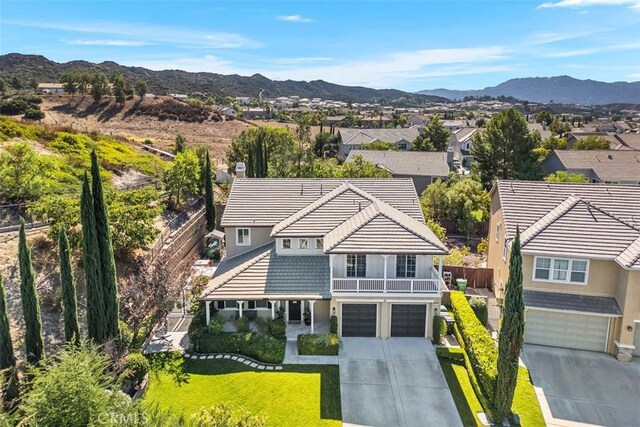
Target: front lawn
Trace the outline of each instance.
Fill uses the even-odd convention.
[[[158,371],[150,373],[150,384],[144,398],[145,402],[158,405],[160,409],[167,409],[176,414],[182,413],[188,416],[214,404],[228,402],[234,406],[241,406],[253,413],[266,416],[268,426],[341,426],[341,412],[339,371],[337,366],[309,365],[285,365],[283,371],[256,371],[243,364],[227,360],[187,360],[183,363],[184,371],[188,376],[187,382],[179,385],[174,381],[174,377],[166,371]]]
[[[545,422],[533,385],[530,378],[529,372],[525,367],[519,367],[518,378],[514,398],[512,404],[512,411],[520,417],[521,426],[544,426]]]

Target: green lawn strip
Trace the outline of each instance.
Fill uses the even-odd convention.
[[[465,366],[461,363],[457,363],[447,359],[439,359],[444,374],[464,426],[481,426],[480,420],[477,417],[477,413],[485,412],[477,398],[470,381]]]
[[[235,406],[242,407],[256,414],[261,414],[267,417],[267,426],[341,426],[341,410],[339,374],[338,366],[310,365],[285,365],[282,371],[258,371],[238,362],[223,360],[185,360],[184,369],[189,375],[188,383],[178,386],[171,375],[165,372],[151,372],[150,383],[144,398],[145,402],[158,405],[160,409],[167,409],[176,414],[184,413],[187,417],[205,407],[222,402],[228,402]]]
[[[519,367],[518,379],[513,401],[512,406],[512,411],[520,417],[520,422],[522,426],[545,426],[545,421],[539,403],[537,396],[530,378],[529,371],[523,367]]]

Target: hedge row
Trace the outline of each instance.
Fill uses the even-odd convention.
[[[479,399],[490,417],[493,411],[493,404],[495,396],[497,373],[497,349],[496,345],[487,329],[483,326],[471,308],[464,294],[455,290],[451,295],[451,303],[456,323],[454,330],[458,339],[468,358],[467,368],[476,380],[471,379]]]
[[[262,362],[274,364],[283,363],[285,352],[285,340],[275,338],[271,336],[258,333],[249,332],[243,333],[230,333],[224,332],[217,334],[213,334],[209,332],[204,332],[199,338],[199,343],[197,351],[201,353],[232,353],[247,356]]]
[[[462,348],[454,347],[444,347],[440,346],[436,348],[436,356],[441,359],[448,359],[457,362],[464,362],[465,356],[464,350]]]
[[[339,339],[336,334],[329,333],[325,334],[308,334],[298,335],[297,341],[298,355],[338,355],[339,347]]]
[[[447,325],[446,321],[444,317],[439,315],[435,315],[433,319],[433,340],[436,345],[438,345],[442,342],[442,338],[447,334]]]

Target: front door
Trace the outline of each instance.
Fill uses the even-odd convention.
[[[289,322],[299,323],[301,320],[301,301],[299,300],[291,300],[293,301],[289,301]]]

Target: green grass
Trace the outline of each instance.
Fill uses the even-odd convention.
[[[440,364],[464,426],[481,426],[480,420],[477,417],[477,413],[484,412],[482,407],[476,396],[468,376],[466,369],[462,363],[457,363],[447,359],[440,359]]]
[[[512,406],[512,411],[520,417],[520,422],[522,426],[545,426],[544,420],[534,388],[530,378],[529,371],[523,367],[519,367],[518,378],[516,389]]]
[[[256,371],[239,362],[220,360],[185,360],[183,367],[189,378],[186,384],[178,385],[171,374],[163,371],[151,373],[149,387],[144,398],[145,402],[158,405],[160,409],[167,409],[176,414],[182,413],[188,416],[216,403],[228,402],[234,406],[243,407],[252,413],[266,416],[268,426],[341,426],[341,412],[339,371],[337,366],[307,365],[285,365],[283,371]]]

